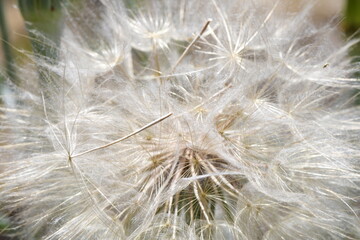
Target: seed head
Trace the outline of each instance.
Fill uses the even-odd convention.
[[[36,74],[24,67],[24,86],[12,86],[17,108],[1,107],[1,145],[0,203],[19,226],[19,234],[25,238],[62,239],[265,239],[359,239],[359,178],[359,108],[353,105],[355,89],[359,88],[359,80],[351,78],[358,68],[346,54],[356,41],[344,43],[333,37],[339,33],[331,25],[317,26],[309,22],[310,7],[297,14],[284,14],[281,1],[271,9],[265,9],[259,0],[245,1],[146,1],[142,7],[129,9],[118,0],[101,0],[95,14],[85,7],[79,10],[84,19],[79,21],[70,10],[59,50],[59,62],[51,65],[42,59],[34,59],[44,72],[39,80]],[[47,80],[50,84],[44,90],[35,82]],[[97,18],[87,26],[88,16]]]

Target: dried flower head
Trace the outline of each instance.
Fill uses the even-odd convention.
[[[359,158],[360,154],[359,133],[359,107],[352,106],[354,89],[359,88],[360,81],[350,78],[357,69],[347,56],[347,51],[356,41],[344,43],[334,38],[338,32],[331,25],[317,26],[307,20],[311,7],[295,15],[282,12],[283,1],[268,10],[258,0],[192,1],[143,1],[143,7],[128,9],[121,1],[103,0],[97,2],[97,14],[86,8],[80,10],[83,19],[69,18],[59,48],[59,62],[50,64],[43,58],[35,59],[41,75],[23,69],[26,87],[13,87],[16,107],[1,108],[1,150],[0,199],[2,206],[19,225],[19,233],[26,238],[59,239],[245,239],[360,239],[359,205],[360,188]],[[39,87],[37,81],[47,81],[47,88]]]

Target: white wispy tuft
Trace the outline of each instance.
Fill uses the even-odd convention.
[[[96,11],[86,8],[78,10],[81,17],[76,18],[70,9],[59,52],[58,64],[34,59],[42,74],[23,69],[24,87],[14,86],[12,91],[17,107],[1,107],[1,128],[0,195],[1,209],[10,215],[17,227],[17,232],[25,239],[215,239],[238,240],[313,239],[360,239],[360,140],[360,108],[353,105],[360,81],[351,77],[359,68],[346,54],[357,41],[351,40],[344,43],[333,37],[339,34],[332,24],[318,26],[310,22],[311,6],[299,13],[283,13],[281,1],[271,9],[262,7],[259,1],[226,0],[198,1],[143,1],[144,6],[131,8],[117,0],[103,0],[96,3]],[[48,82],[47,87],[41,87],[40,81]]]

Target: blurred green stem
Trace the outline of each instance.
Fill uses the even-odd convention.
[[[56,63],[57,61],[58,52],[57,49],[60,43],[63,22],[62,21],[62,5],[64,2],[64,0],[18,0],[19,6],[23,17],[26,22],[26,27],[29,33],[31,40],[33,48],[34,53],[39,57],[46,59],[49,63]]]
[[[29,33],[30,38],[34,54],[37,60],[37,64],[39,79],[40,90],[44,95],[46,99],[52,99],[53,91],[59,89],[60,80],[61,76],[53,72],[49,71],[49,67],[44,67],[44,63],[52,65],[57,64],[58,60],[58,55],[63,25],[63,21],[62,6],[66,0],[18,0],[19,7],[23,17],[26,22],[26,27]]]
[[[345,13],[345,27],[346,31],[349,36],[354,35],[352,34],[357,33],[355,37],[359,38],[359,32],[357,32],[360,28],[360,0],[348,0],[347,3]],[[359,56],[360,54],[360,44],[357,44],[351,53],[354,56]]]
[[[359,38],[359,31],[358,33],[360,26],[360,0],[347,0],[347,3],[345,11],[345,28],[347,35],[352,37],[353,38]],[[358,42],[351,50],[350,54],[353,56],[360,56],[360,45]],[[359,106],[360,104],[360,97],[358,96],[355,101],[355,105]],[[353,77],[359,79],[360,77],[360,71],[356,71],[358,72],[353,75]],[[359,57],[353,59],[354,62],[359,62]],[[355,90],[354,94],[359,94],[359,90]]]
[[[360,26],[360,1],[358,0],[348,0],[347,2],[346,11],[346,15],[347,27],[350,28],[354,28],[354,30],[357,30]]]
[[[10,78],[13,82],[16,82],[16,77],[13,58],[10,46],[9,39],[8,29],[7,29],[5,13],[4,9],[4,5],[5,1],[0,1],[0,23],[1,39],[4,55],[5,65],[5,69],[6,77]],[[3,89],[4,79],[0,78],[0,89]]]

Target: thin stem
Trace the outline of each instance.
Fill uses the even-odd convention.
[[[131,137],[148,128],[164,120],[172,115],[174,113],[168,113],[168,114],[160,118],[153,121],[139,129],[121,138],[107,144],[91,149],[75,155],[71,156],[71,158],[73,158],[81,156],[91,152],[106,148],[110,146],[118,143]]]
[[[206,30],[207,29],[209,25],[212,20],[210,19],[208,19],[208,20],[204,25],[200,32],[197,36],[197,37],[193,39],[193,40],[187,47],[173,67],[172,69],[172,73],[174,72],[176,68],[180,63],[185,56],[193,45],[197,42]]]

